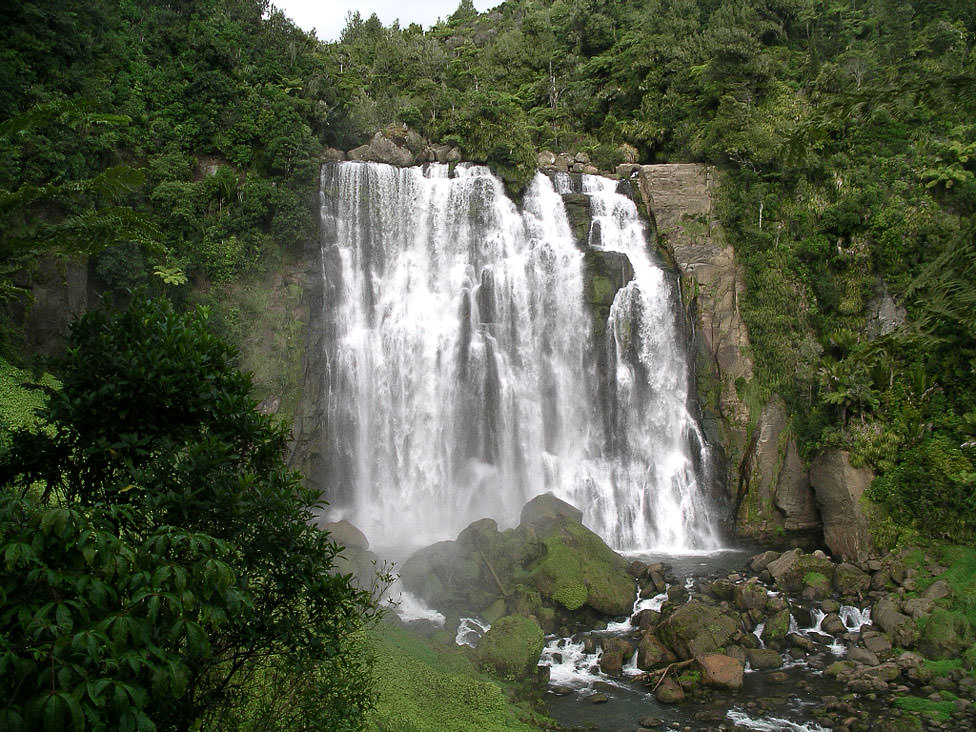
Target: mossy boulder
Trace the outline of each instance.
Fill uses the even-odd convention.
[[[542,629],[534,619],[517,615],[508,615],[497,620],[480,640],[476,649],[476,657],[479,664],[483,669],[498,676],[516,678],[525,678],[536,666],[544,645],[544,634]]]
[[[840,564],[836,567],[833,581],[834,589],[843,597],[850,597],[861,596],[870,589],[871,581],[871,576],[852,564],[846,562]]]
[[[637,653],[637,667],[644,671],[652,670],[673,662],[677,659],[675,656],[653,633],[647,633],[641,640],[638,646]]]
[[[492,519],[476,521],[463,530],[456,541],[439,543],[421,550],[404,562],[401,573],[406,588],[442,611],[483,614],[503,600],[509,614],[533,615],[550,631],[555,630],[558,615],[587,612],[615,616],[630,614],[636,589],[635,581],[627,572],[627,561],[614,552],[594,533],[582,525],[580,510],[549,493],[532,499],[524,508],[518,528],[500,532]]]
[[[563,521],[558,527],[553,526],[542,542],[544,550],[539,559],[528,567],[527,581],[543,595],[568,610],[576,610],[585,605],[602,614],[615,616],[630,614],[635,592],[634,580],[627,574],[625,560],[607,547],[599,537],[581,524]]]
[[[768,644],[778,644],[784,641],[789,631],[790,625],[790,612],[787,608],[776,613],[768,619],[764,625],[761,636],[763,641]]]
[[[834,564],[826,557],[819,553],[805,554],[797,548],[784,553],[778,558],[768,564],[767,569],[773,577],[778,588],[782,591],[789,594],[797,594],[803,591],[805,584],[804,579],[813,572],[822,575],[828,580],[828,590],[834,576]]]
[[[803,588],[801,595],[804,599],[813,600],[820,600],[830,597],[832,587],[831,580],[824,574],[817,571],[812,571],[806,573],[803,577]]]
[[[937,607],[922,623],[918,644],[919,651],[927,657],[933,659],[941,659],[958,658],[966,647],[973,641],[973,633],[969,622],[964,615]]]
[[[717,607],[706,605],[693,598],[687,603],[677,608],[659,627],[657,633],[660,638],[679,658],[688,659],[706,653],[714,652],[725,646],[738,630],[738,623],[736,619],[726,614]]]

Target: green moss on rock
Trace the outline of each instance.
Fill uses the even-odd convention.
[[[544,634],[542,629],[534,619],[519,615],[509,615],[499,619],[482,638],[478,644],[476,653],[479,665],[485,670],[500,676],[520,678],[525,676],[535,667],[544,646]]]

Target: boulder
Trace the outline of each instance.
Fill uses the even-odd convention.
[[[723,689],[736,690],[741,689],[743,684],[744,670],[743,664],[739,661],[726,655],[717,653],[706,653],[696,657],[696,661],[702,672],[702,681],[707,685]]]
[[[641,640],[638,646],[637,653],[637,667],[645,672],[673,662],[677,660],[675,656],[654,634],[648,633]]]
[[[823,521],[825,542],[832,553],[846,559],[864,561],[876,550],[869,532],[869,522],[862,503],[862,496],[873,480],[873,472],[864,468],[855,468],[850,464],[849,453],[839,450],[830,450],[815,458],[810,469],[810,480]]]
[[[335,148],[327,147],[322,152],[320,156],[320,161],[324,163],[345,161],[346,155],[344,151]]]
[[[758,648],[754,649],[746,649],[745,654],[751,668],[758,670],[777,668],[782,665],[782,658],[779,652],[772,649]]]
[[[377,162],[402,167],[414,165],[416,161],[414,154],[406,145],[401,145],[391,139],[383,132],[376,132],[368,144],[360,146],[348,152],[348,159],[355,160]]]
[[[763,586],[755,582],[749,582],[741,584],[735,585],[733,593],[733,600],[735,607],[739,610],[761,609],[765,607],[767,599],[767,591]]]
[[[847,655],[848,659],[856,663],[871,666],[877,666],[880,662],[876,654],[867,648],[854,647],[849,650]]]
[[[921,631],[918,643],[919,651],[928,658],[939,659],[959,658],[963,651],[972,641],[972,631],[964,615],[940,608],[936,608],[931,614]]]
[[[627,641],[621,638],[609,638],[604,643],[603,649],[598,662],[601,669],[606,675],[617,677],[621,676],[623,667],[632,654],[633,649]]]
[[[663,704],[675,704],[684,700],[685,696],[684,692],[676,680],[668,676],[658,685],[654,691],[654,695],[657,701]]]
[[[890,598],[884,597],[875,604],[872,613],[873,623],[887,633],[894,645],[906,648],[913,645],[915,636],[915,625],[911,618],[899,612],[897,605]]]
[[[738,630],[738,622],[732,617],[722,612],[719,608],[705,605],[696,599],[692,599],[687,603],[677,608],[658,628],[658,636],[679,658],[689,659],[705,653],[713,652],[724,646]]]
[[[789,609],[783,609],[769,618],[764,625],[761,635],[762,640],[767,644],[779,644],[785,641],[786,637],[789,632],[791,615]]]
[[[797,548],[784,553],[777,559],[769,563],[767,568],[780,590],[790,594],[802,593],[804,587],[820,579],[814,575],[819,575],[826,579],[828,590],[834,574],[834,567],[830,560],[816,554],[805,554]]]
[[[520,515],[520,527],[538,533],[543,533],[551,527],[566,521],[577,523],[582,523],[582,511],[574,506],[556,497],[553,493],[549,492],[535,497],[525,504]]]
[[[952,594],[951,588],[949,586],[945,581],[940,579],[932,583],[926,590],[922,592],[921,597],[927,599],[935,601],[948,597]]]
[[[522,679],[534,672],[544,645],[544,634],[540,626],[531,618],[515,615],[508,615],[497,620],[479,641],[475,653],[478,663],[483,669],[500,676],[514,676]]]
[[[326,523],[321,526],[322,529],[330,534],[333,541],[344,547],[365,550],[369,550],[369,543],[367,538],[363,532],[350,522],[346,520],[340,520],[342,521]]]
[[[544,150],[537,153],[537,166],[540,168],[553,167],[556,163],[556,156],[552,151]]]
[[[861,597],[869,590],[871,583],[871,576],[852,564],[845,562],[836,567],[834,575],[834,589],[843,597]]]

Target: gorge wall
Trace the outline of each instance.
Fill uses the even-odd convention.
[[[739,298],[745,286],[732,244],[726,240],[714,207],[719,180],[714,169],[701,164],[621,166],[635,183],[635,194],[655,224],[659,242],[681,272],[688,316],[695,326],[698,392],[707,435],[724,450],[724,479],[737,535],[767,542],[813,546],[824,544],[835,555],[863,559],[872,549],[861,497],[872,478],[870,471],[852,468],[847,453],[831,449],[807,466],[799,455],[784,402],[775,394],[763,399],[754,379],[748,331],[739,311]]]

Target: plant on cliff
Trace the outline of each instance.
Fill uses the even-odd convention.
[[[254,410],[249,379],[234,368],[235,351],[209,332],[204,311],[181,316],[167,303],[138,301],[115,315],[94,312],[73,325],[69,350],[59,369],[63,384],[40,414],[46,430],[17,432],[0,458],[0,551],[5,567],[0,594],[0,718],[5,729],[187,729],[197,724],[248,727],[243,705],[262,679],[273,678],[280,691],[315,678],[314,693],[290,696],[289,708],[269,716],[317,729],[358,729],[371,702],[367,654],[361,647],[363,625],[377,612],[371,597],[334,570],[339,547],[310,523],[316,498],[283,463],[286,428]]]

